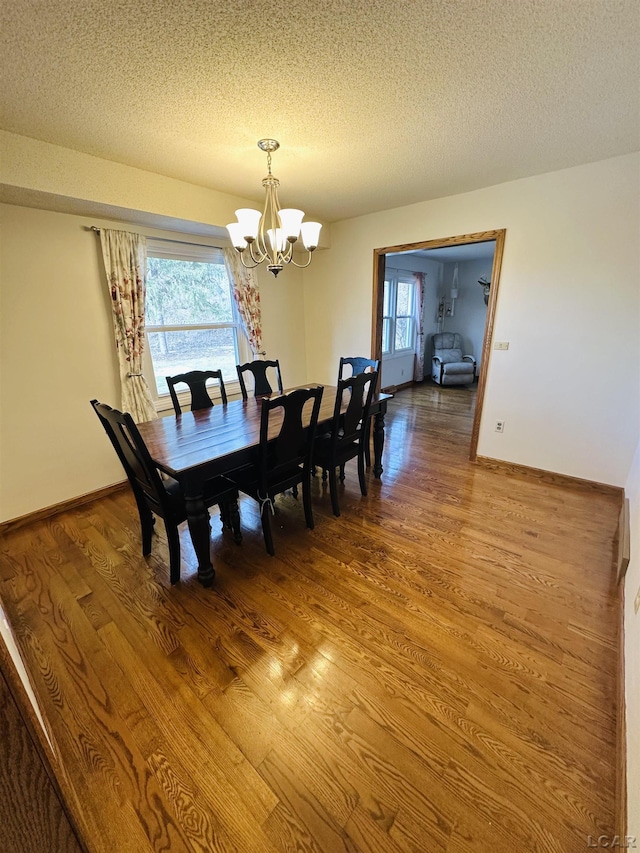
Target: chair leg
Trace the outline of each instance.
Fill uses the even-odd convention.
[[[142,550],[143,556],[147,556],[151,553],[152,547],[152,536],[154,528],[154,523],[155,519],[151,511],[146,506],[142,507],[139,506],[139,510],[142,536]]]
[[[345,468],[344,464],[340,464],[340,480],[343,484],[345,480]]]
[[[241,524],[239,508],[237,499],[229,501],[228,510],[230,524],[233,534],[234,541],[238,544],[240,544],[242,540]]]
[[[136,489],[132,489],[138,510],[141,528],[142,544],[142,550],[143,556],[148,556],[151,552],[151,544],[153,529],[154,531],[155,518],[141,493]]]
[[[180,579],[180,547],[179,534],[177,526],[165,523],[165,527],[167,535],[169,549],[170,567],[170,580],[171,584],[177,583]]]
[[[221,501],[219,505],[220,514],[220,518],[222,525],[223,532],[226,529],[231,529],[231,522],[230,509],[228,503],[225,501]]]
[[[292,491],[293,497],[297,499],[298,497],[298,485],[296,484],[292,487]]]
[[[371,467],[371,450],[370,446],[371,434],[371,420],[369,420],[366,427],[364,432],[365,436],[365,441],[364,445],[366,466],[367,468]]]
[[[362,449],[359,451],[357,459],[358,469],[358,474],[361,493],[363,496],[367,496],[367,487],[365,471],[365,455]]]
[[[309,529],[314,529],[314,523],[311,500],[311,488],[310,477],[306,476],[302,484],[303,498],[303,502],[306,524]]]
[[[272,535],[270,511],[269,506],[265,503],[262,508],[261,515],[261,520],[264,539],[266,549],[269,555],[274,556],[274,548]]]
[[[336,517],[340,516],[340,512],[338,500],[336,470],[333,466],[329,471],[329,478],[331,502],[333,512]]]

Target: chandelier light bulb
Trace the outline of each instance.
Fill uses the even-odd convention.
[[[300,234],[302,220],[304,216],[304,211],[296,209],[282,209],[278,211],[281,227],[287,239],[291,242],[295,242],[298,238]]]
[[[270,229],[267,232],[271,248],[274,252],[281,253],[284,251],[287,245],[287,237],[284,229],[280,228]]]
[[[260,220],[262,215],[261,212],[253,209],[239,209],[235,211],[242,235],[248,243],[257,238],[259,231]]]
[[[309,221],[301,223],[301,234],[304,246],[310,252],[314,251],[318,244],[321,227],[321,223]]]
[[[229,224],[226,226],[230,236],[233,247],[240,251],[244,250],[248,245],[242,233],[242,224],[239,222],[235,222]]]

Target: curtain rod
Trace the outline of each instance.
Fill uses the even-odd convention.
[[[184,244],[189,245],[206,248],[214,248],[221,249],[225,246],[197,243],[187,239],[181,240],[144,235],[147,239],[161,242],[174,243],[180,245]],[[100,234],[102,229],[97,226],[88,226],[87,229],[97,234]],[[212,240],[221,239],[212,236]]]

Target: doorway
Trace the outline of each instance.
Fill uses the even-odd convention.
[[[494,242],[495,248],[487,297],[487,309],[479,368],[478,387],[469,454],[470,461],[475,461],[477,456],[477,447],[484,397],[499,284],[506,229],[471,234],[376,249],[374,254],[372,341],[372,356],[382,362],[384,314],[384,287],[387,256],[432,249],[442,249],[470,244]]]

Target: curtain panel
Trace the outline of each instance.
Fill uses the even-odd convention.
[[[248,269],[244,267],[237,251],[233,248],[223,248],[223,253],[225,264],[232,288],[235,303],[252,351],[255,357],[264,355],[262,336],[262,327],[260,297],[256,274],[253,269]]]
[[[414,360],[414,372],[413,379],[418,382],[422,382],[424,378],[424,326],[423,311],[425,278],[425,274],[417,271],[414,275],[415,286],[414,315],[416,330],[416,338]]]
[[[143,236],[135,233],[101,228],[100,235],[103,257],[112,303],[112,313],[121,385],[121,407],[124,412],[129,412],[137,423],[154,419],[157,415],[147,383],[142,374],[142,355],[145,343],[145,289],[146,267],[146,241]]]

